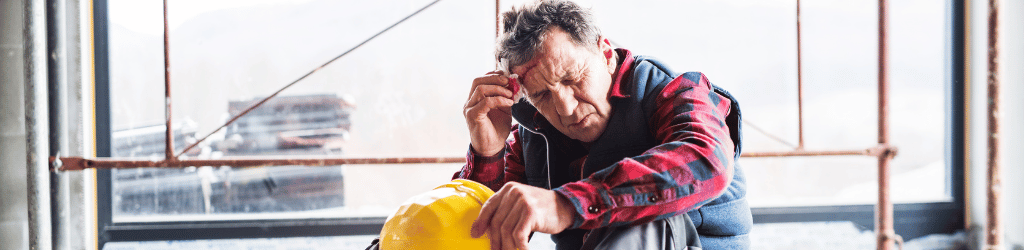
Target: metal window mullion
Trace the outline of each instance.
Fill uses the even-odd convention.
[[[48,118],[49,156],[55,157],[69,154],[68,145],[66,119],[67,113],[67,71],[68,65],[66,43],[66,0],[46,0],[47,35],[47,68]],[[49,171],[49,183],[52,248],[57,249],[71,249],[72,239],[68,237],[71,223],[70,205],[70,182],[67,172]]]
[[[46,6],[44,1],[26,1],[24,3],[24,24],[23,35],[25,50],[24,56],[25,82],[25,112],[27,164],[28,220],[29,225],[28,232],[30,249],[52,249],[52,236],[49,163],[47,157],[49,148],[48,144],[47,87],[47,37]]]

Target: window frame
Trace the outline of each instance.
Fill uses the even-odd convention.
[[[215,239],[268,238],[365,235],[379,234],[387,217],[339,218],[277,220],[153,222],[116,223],[112,221],[111,170],[98,169],[96,178],[97,202],[98,248],[102,249],[107,242]],[[894,222],[896,233],[908,240],[929,234],[942,233],[947,234],[965,229],[964,125],[965,121],[965,17],[965,0],[947,0],[947,38],[952,40],[947,44],[950,90],[946,94],[950,104],[947,108],[950,145],[947,149],[949,190],[952,201],[942,202],[894,204]],[[111,157],[111,115],[109,65],[108,0],[93,0],[94,51],[96,123],[96,148],[98,157]],[[840,206],[782,207],[752,208],[754,223],[814,222],[819,221],[850,221],[867,229],[874,229],[874,205],[848,205]]]
[[[894,204],[894,228],[896,233],[908,241],[915,238],[931,234],[949,234],[966,229],[965,214],[965,122],[966,118],[965,93],[965,41],[966,17],[964,0],[946,0],[948,36],[949,42],[946,46],[948,53],[949,91],[945,93],[950,105],[946,107],[949,124],[945,127],[950,134],[946,155],[948,170],[947,187],[951,197],[951,201],[916,203]],[[819,221],[850,221],[866,229],[873,230],[875,226],[874,209],[876,205],[866,205],[752,208],[754,223],[814,222]]]

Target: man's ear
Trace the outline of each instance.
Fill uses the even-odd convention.
[[[609,73],[614,74],[617,67],[617,59],[615,55],[614,47],[611,47],[610,40],[602,36],[598,42],[598,48],[604,56],[606,65],[608,67]]]

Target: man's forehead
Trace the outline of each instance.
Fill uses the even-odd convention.
[[[514,68],[512,71],[520,76],[520,81],[524,87],[531,86],[530,88],[527,88],[528,91],[534,87],[538,87],[545,84],[546,81],[552,79],[556,75],[557,65],[552,65],[553,60],[537,60],[542,57],[535,57],[534,59],[527,63]]]
[[[571,41],[568,33],[558,27],[551,27],[543,37],[540,46],[533,54],[531,59],[524,64],[514,67],[510,70],[520,75],[525,75],[529,73],[542,73],[535,70],[538,66],[545,71],[554,71],[563,66],[558,64],[568,63],[572,58],[573,51],[577,48],[577,44]],[[555,72],[545,72],[548,73],[557,73]]]
[[[550,64],[552,63],[549,57],[551,53],[547,47],[548,46],[542,46],[542,48],[537,50],[529,61],[520,65],[516,66],[511,69],[514,73],[521,75],[525,75],[528,73],[541,66],[541,64]],[[550,68],[551,64],[546,67]]]
[[[511,68],[512,72],[524,77],[532,76],[530,74],[553,74],[558,75],[560,70],[565,67],[564,63],[570,63],[566,60],[572,60],[564,55],[559,55],[565,50],[553,49],[544,49],[544,51],[538,51],[531,60],[521,65]]]
[[[539,65],[539,60],[534,59],[524,64],[517,66],[516,66],[511,69],[512,73],[515,73],[520,75],[521,76],[526,76],[531,71]]]

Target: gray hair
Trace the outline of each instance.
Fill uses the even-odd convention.
[[[584,8],[569,0],[542,0],[534,3],[525,5],[518,8],[514,7],[510,11],[503,13],[503,33],[498,37],[495,54],[498,60],[504,59],[508,61],[508,68],[524,64],[530,60],[541,46],[546,34],[551,27],[559,27],[567,33],[574,44],[591,49],[596,50],[601,34],[594,21],[590,9]]]

